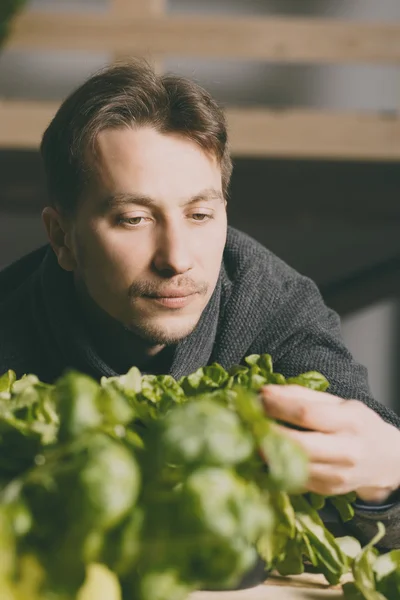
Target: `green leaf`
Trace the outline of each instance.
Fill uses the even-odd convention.
[[[163,423],[162,446],[162,456],[170,463],[183,463],[188,466],[203,465],[223,465],[227,466],[242,462],[250,456],[254,447],[251,437],[243,428],[236,414],[212,401],[211,397],[178,407],[167,415]]]
[[[204,370],[205,369],[201,368],[188,376],[183,377],[178,381],[185,394],[189,396],[198,391],[201,383],[204,376]]]
[[[4,505],[0,505],[0,582],[4,583],[4,579],[10,579],[14,576],[14,572],[17,564],[17,556],[16,552],[17,548],[17,542],[16,537],[13,531],[12,522],[10,518],[10,506],[2,504]]]
[[[186,600],[192,588],[180,580],[178,569],[168,569],[157,571],[148,571],[140,580],[139,589],[135,588],[132,589],[133,595],[126,595],[127,600],[132,600],[133,597],[136,600],[145,600],[149,599],[156,600]]]
[[[373,569],[375,576],[377,590],[389,600],[398,600],[400,597],[400,550],[398,549],[377,557],[373,565]]]
[[[288,539],[286,543],[284,557],[276,563],[275,567],[280,574],[284,576],[295,574],[300,574],[304,572],[304,565],[302,557],[302,545],[300,535],[292,539]]]
[[[258,366],[258,363],[260,359],[260,355],[256,354],[252,354],[254,355],[249,355],[246,357],[244,362],[250,367],[256,365]]]
[[[251,542],[255,542],[262,531],[272,530],[273,520],[271,511],[263,501],[263,497],[257,488],[241,479],[232,472],[218,468],[203,468],[197,470],[189,476],[185,485],[185,492],[190,495],[193,514],[190,518],[199,519],[202,524],[209,530],[228,539],[239,535]]]
[[[342,585],[342,589],[344,594],[344,598],[347,600],[366,600],[366,598],[362,592],[357,587],[354,582],[346,582]]]
[[[356,556],[353,562],[352,569],[355,587],[361,594],[363,599],[368,600],[385,600],[385,598],[376,588],[375,574],[374,573],[373,566],[379,553],[373,546],[382,539],[385,533],[385,529],[382,523],[378,522],[378,532],[362,550],[360,554]]]
[[[310,492],[308,492],[306,496],[312,507],[316,510],[320,510],[325,506],[326,498],[325,496],[316,493]]]
[[[97,398],[100,388],[98,384],[88,376],[70,372],[57,381],[54,394],[60,419],[59,437],[61,441],[66,441],[74,437],[77,437],[87,430],[94,429],[100,426],[102,422],[102,416],[97,403]]]
[[[260,356],[258,363],[262,375],[267,378],[273,373],[273,364],[272,357],[268,354],[264,354]]]
[[[268,379],[268,383],[272,384],[281,385],[285,385],[287,382],[285,378],[282,374],[278,373],[274,373],[270,375]]]
[[[261,387],[265,385],[267,383],[267,379],[263,376],[261,374],[255,373],[251,373],[249,377],[249,379],[247,385],[251,390],[255,391],[259,391]]]
[[[122,382],[123,390],[127,393],[139,393],[141,390],[142,376],[140,372],[136,367],[132,367],[123,378],[121,384]]]
[[[340,548],[336,542],[334,537],[325,527],[316,510],[312,508],[305,497],[295,495],[291,497],[296,516],[297,527],[304,540],[308,540],[318,560],[318,567],[325,576],[330,584],[334,584],[338,583],[340,578],[347,569],[347,561]]]
[[[14,382],[12,386],[12,393],[17,395],[22,393],[27,389],[32,387],[39,383],[37,376],[32,374],[30,375],[25,375],[20,379]]]
[[[125,425],[132,421],[135,414],[133,408],[129,403],[127,397],[123,395],[117,387],[110,385],[103,387],[96,396],[96,402],[98,409],[101,413],[103,422],[112,425]]]
[[[267,417],[259,398],[256,394],[247,389],[236,386],[231,390],[231,396],[226,395],[229,399],[232,407],[242,421],[252,433],[258,444],[263,436],[270,432],[271,422]]]
[[[217,363],[212,364],[212,365],[199,369],[194,373],[180,379],[179,384],[184,393],[188,396],[205,393],[221,388],[228,384],[229,375],[222,366]]]
[[[113,528],[107,532],[103,539],[103,545],[98,557],[98,561],[104,564],[119,576],[128,576],[136,566],[141,552],[141,541],[140,536],[144,520],[144,509],[137,507],[128,513],[124,520],[120,522],[118,526]]]
[[[139,393],[140,393],[142,385],[142,377],[141,373],[137,367],[133,367],[125,374],[120,376],[116,376],[107,378],[106,377],[102,377],[100,382],[101,386],[106,388],[110,386],[115,387],[121,391],[128,396],[134,396]]]
[[[7,372],[0,377],[0,393],[6,392],[10,392],[13,384],[16,380],[16,375],[14,371],[10,370],[7,371]]]
[[[182,508],[181,527],[186,537],[191,538],[196,547],[195,571],[189,578],[197,576],[209,584],[220,586],[230,583],[237,583],[242,574],[254,564],[256,557],[254,546],[257,539],[263,531],[271,531],[273,522],[271,511],[263,502],[263,498],[257,489],[225,469],[215,468],[201,468],[192,473],[188,478],[183,488],[184,507]]]
[[[222,366],[217,363],[213,363],[213,364],[204,368],[204,374],[210,382],[212,382],[217,387],[223,387],[228,379],[228,374]]]
[[[278,489],[293,493],[297,492],[303,488],[308,478],[308,463],[307,456],[297,444],[285,435],[280,433],[276,429],[271,431],[261,439],[260,447],[268,465],[271,482]]]
[[[354,515],[354,511],[353,504],[356,499],[356,493],[348,493],[348,494],[336,496],[329,496],[328,500],[335,508],[339,514],[343,522],[345,522],[352,519]]]
[[[376,577],[377,581],[379,581],[396,570],[399,570],[400,574],[400,551],[399,549],[393,550],[377,557],[374,563],[373,567]]]
[[[325,377],[321,374],[315,371],[309,371],[311,372],[304,373],[298,376],[289,378],[286,381],[287,384],[294,384],[298,385],[319,391],[325,391],[329,388],[329,383]]]
[[[240,374],[246,374],[249,372],[249,368],[243,365],[234,365],[229,369],[228,374],[231,377],[233,377]]]
[[[274,567],[280,562],[284,561],[287,547],[291,540],[295,538],[296,534],[296,525],[295,514],[293,506],[287,493],[275,491],[267,495],[266,500],[270,505],[275,516],[275,526],[272,532],[264,531],[257,544],[257,548],[260,555],[265,561],[269,569]]]
[[[373,537],[363,549],[365,552],[369,549],[371,549],[384,537],[385,533],[385,527],[382,522],[377,522],[377,528],[378,530],[374,537]]]
[[[153,375],[144,375],[142,378],[142,386],[140,394],[141,397],[155,404],[159,403],[163,395],[163,388],[159,384],[157,376]]]
[[[345,536],[336,538],[336,542],[340,548],[343,554],[346,555],[349,559],[353,560],[360,554],[361,550],[361,546],[360,542],[356,539],[350,536]]]
[[[83,511],[86,507],[88,519],[95,519],[96,527],[107,530],[119,523],[134,506],[139,493],[140,485],[140,473],[136,462],[132,454],[122,445],[101,434],[96,434],[88,445],[86,462],[80,471],[78,485],[82,492],[82,500],[79,508]]]

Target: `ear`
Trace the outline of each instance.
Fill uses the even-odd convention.
[[[77,266],[71,242],[70,227],[67,220],[55,209],[52,207],[45,207],[42,213],[42,220],[46,230],[49,241],[57,257],[60,267],[67,271],[74,271]]]

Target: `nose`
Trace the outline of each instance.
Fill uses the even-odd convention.
[[[182,223],[163,223],[157,234],[157,242],[156,249],[153,261],[154,268],[161,274],[165,276],[171,276],[185,273],[193,267],[188,236]]]

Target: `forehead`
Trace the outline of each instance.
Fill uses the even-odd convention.
[[[150,127],[141,127],[137,128],[105,130],[98,135],[95,146],[95,155],[96,187],[102,192],[111,194],[120,193],[138,193],[159,198],[181,198],[188,197],[207,187],[222,188],[221,169],[216,158],[212,155],[207,153],[196,143],[180,135],[168,133],[160,133]]]

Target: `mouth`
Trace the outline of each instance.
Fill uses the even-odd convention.
[[[197,295],[197,292],[183,295],[178,293],[173,293],[163,296],[145,296],[146,299],[156,303],[164,307],[173,309],[177,309],[182,308],[186,306],[192,302]]]

